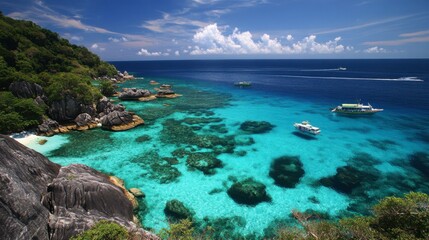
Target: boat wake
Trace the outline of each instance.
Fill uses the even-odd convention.
[[[410,82],[423,82],[423,80],[416,77],[410,77],[390,78],[368,78],[362,77],[364,78],[348,77],[332,77],[316,76],[312,76],[292,75],[278,75],[276,76],[285,77],[299,78],[314,79],[324,79],[343,80],[355,80],[374,81],[391,81]]]
[[[313,72],[328,71],[344,71],[348,69],[341,67],[340,68],[324,69],[303,69],[299,71],[308,72]]]

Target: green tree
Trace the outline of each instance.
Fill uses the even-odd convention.
[[[102,94],[109,97],[113,95],[116,91],[116,86],[109,80],[102,80],[100,83],[99,88]]]
[[[429,235],[429,196],[424,193],[418,193],[413,192],[406,194],[403,198],[395,197],[388,197],[384,199],[378,204],[374,206],[374,213],[375,217],[372,226],[377,230],[392,239],[398,239],[412,237],[423,239],[427,239]]]
[[[71,238],[71,240],[124,240],[128,239],[129,235],[128,231],[122,226],[114,222],[104,220],[100,220],[102,221],[97,222],[93,227],[88,230],[83,232],[80,234],[76,236]]]

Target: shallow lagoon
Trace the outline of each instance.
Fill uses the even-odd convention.
[[[139,187],[146,195],[145,203],[147,207],[140,212],[143,226],[157,230],[167,226],[167,220],[163,211],[167,200],[178,199],[195,212],[195,221],[204,222],[219,220],[217,228],[227,230],[231,228],[241,234],[263,234],[264,230],[278,220],[290,220],[290,214],[293,209],[304,211],[309,209],[329,214],[332,218],[353,214],[366,214],[371,205],[384,196],[413,191],[429,192],[428,176],[410,164],[410,157],[417,152],[429,153],[429,131],[426,125],[429,120],[426,102],[417,103],[422,86],[427,89],[427,83],[416,87],[408,84],[422,84],[397,82],[383,83],[386,91],[366,93],[366,97],[372,100],[383,99],[372,105],[385,108],[384,112],[368,117],[350,117],[333,114],[328,109],[342,103],[343,93],[334,96],[328,95],[335,87],[310,78],[301,83],[295,78],[280,80],[272,75],[278,74],[278,70],[266,69],[255,71],[253,67],[244,72],[244,66],[227,68],[227,74],[221,70],[225,67],[191,69],[190,73],[184,69],[169,69],[160,62],[158,67],[142,64],[147,70],[141,70],[134,64],[120,63],[117,68],[145,77],[124,83],[121,87],[140,87],[154,89],[148,82],[153,79],[161,83],[173,84],[175,91],[184,96],[174,99],[164,99],[151,102],[122,102],[128,109],[137,113],[146,121],[146,125],[124,132],[111,132],[98,129],[51,137],[45,145],[29,144],[34,148],[46,155],[53,161],[61,164],[82,163],[124,179],[127,187]],[[305,174],[294,188],[285,188],[275,185],[269,173],[272,160],[282,156],[297,156],[302,163]],[[236,204],[225,191],[235,182],[250,177],[262,183],[273,200],[252,206]],[[223,166],[211,169],[208,174],[187,165],[186,156],[178,154],[177,149],[185,151],[188,156],[198,157],[198,152],[215,152],[215,157],[221,161]],[[307,120],[322,129],[322,133],[315,138],[300,135],[293,129],[293,122]],[[253,134],[239,129],[244,121],[267,121],[276,127],[264,133]],[[396,98],[383,98],[384,93],[394,91],[405,84],[406,90],[416,88],[416,92],[407,101],[415,102],[396,105]],[[352,190],[344,192],[332,176],[344,170],[349,170],[347,186]],[[249,88],[238,88],[233,86],[233,80],[245,78],[255,83]],[[352,81],[357,93],[366,90],[368,81],[360,82]],[[351,81],[337,83],[339,90],[350,85]],[[307,97],[302,90],[308,88],[308,82],[313,83]],[[307,71],[315,67],[303,63]],[[391,78],[387,76],[377,73],[375,77]],[[428,73],[420,73],[424,81]],[[315,92],[319,86],[321,93],[311,94]],[[407,104],[414,104],[414,108],[409,108]]]

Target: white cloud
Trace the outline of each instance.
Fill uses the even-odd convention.
[[[374,47],[369,48],[363,51],[366,53],[386,53],[386,50],[383,48],[376,46]]]
[[[276,38],[274,38],[267,34],[263,34],[259,39],[254,40],[253,35],[248,31],[240,32],[236,27],[231,35],[224,35],[215,23],[200,29],[194,35],[193,40],[196,44],[190,54],[193,55],[216,54],[297,54],[306,53],[325,54],[340,53],[351,48],[339,44],[341,37],[338,37],[333,40],[323,43],[316,42],[316,36],[312,35],[290,45],[284,45]],[[289,42],[293,40],[293,36],[289,35],[286,38]]]
[[[190,27],[196,28],[194,27],[203,27],[207,25],[207,23],[202,21],[189,19],[184,17],[176,16],[167,13],[163,13],[163,18],[152,20],[147,21],[141,26],[154,32],[163,33],[167,32],[179,34],[177,33],[186,33],[188,30],[183,27],[189,28]]]
[[[137,52],[137,55],[142,56],[168,56],[171,54],[167,52],[166,53],[158,52],[151,52],[146,49],[142,48],[143,49],[139,49],[141,50]]]
[[[128,39],[127,38],[122,36],[122,37],[119,38],[109,37],[108,40],[115,43],[122,42],[128,42]]]
[[[103,47],[100,47],[97,43],[93,43],[95,44],[91,45],[91,49],[100,51],[104,51],[107,49]]]
[[[69,33],[65,33],[63,37],[70,40],[77,41],[81,41],[84,39],[82,38],[84,37],[80,36],[73,35]]]
[[[178,50],[176,50],[174,54],[177,56],[181,55],[180,54]]]

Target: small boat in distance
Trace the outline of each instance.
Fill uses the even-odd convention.
[[[383,111],[385,109],[381,109],[373,108],[368,102],[368,105],[366,105],[359,103],[355,103],[357,104],[343,104],[332,109],[331,112],[347,114],[372,114],[374,113]]]
[[[311,125],[310,122],[306,121],[302,121],[301,123],[294,123],[294,127],[298,130],[304,133],[308,133],[313,135],[317,135],[320,134],[321,131],[320,128],[316,127]]]
[[[344,67],[339,67],[338,70],[342,71],[346,71],[348,69]]]
[[[251,86],[251,82],[243,81],[239,81],[241,82],[235,82],[234,85],[237,86],[243,87],[247,87]]]

